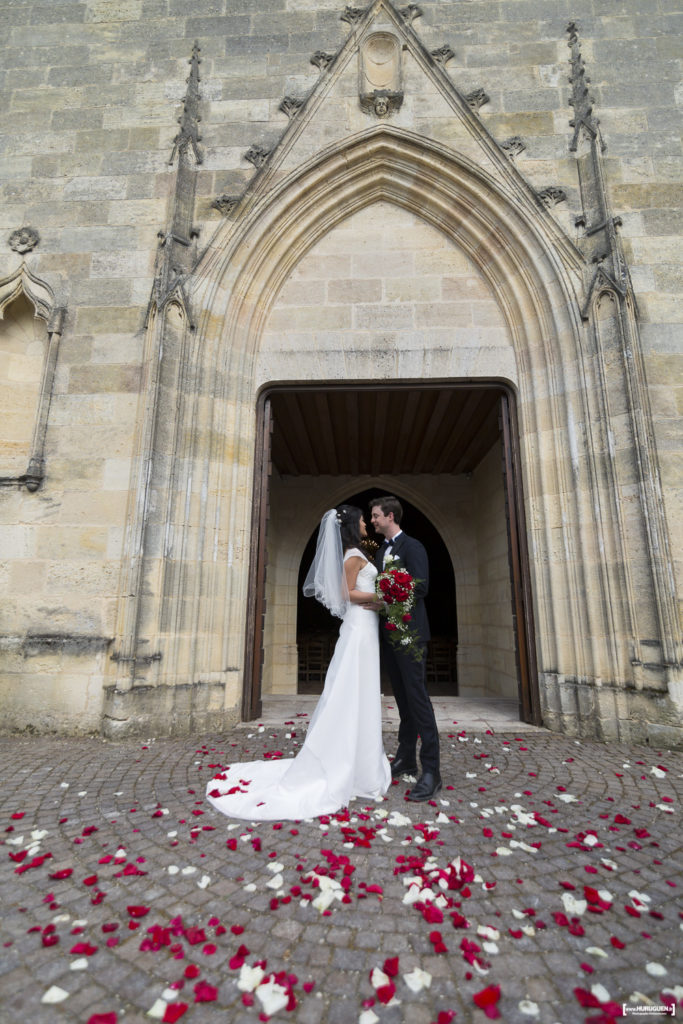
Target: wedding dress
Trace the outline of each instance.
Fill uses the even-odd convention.
[[[391,784],[390,767],[382,744],[378,625],[376,613],[355,604],[349,604],[344,617],[321,697],[311,718],[303,746],[295,758],[238,763],[221,772],[207,785],[207,798],[215,808],[228,816],[250,820],[298,820],[336,812],[354,797],[380,799]],[[372,594],[378,569],[368,561],[358,572],[355,588]],[[344,554],[344,561],[353,555],[365,558],[359,549],[351,548]]]

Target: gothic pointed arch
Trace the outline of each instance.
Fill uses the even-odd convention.
[[[32,493],[39,488],[45,476],[45,442],[55,374],[58,347],[63,328],[65,310],[57,304],[53,290],[48,283],[36,277],[23,261],[16,271],[0,281],[0,322],[0,351],[3,346],[3,336],[10,327],[10,310],[21,304],[22,297],[32,310],[34,318],[45,322],[35,341],[43,349],[38,357],[31,359],[27,348],[23,346],[8,355],[5,380],[0,369],[0,386],[4,386],[23,407],[8,424],[6,445],[8,453],[5,467],[0,460],[0,483],[5,486],[24,486]],[[11,417],[10,402],[3,402],[6,416]],[[18,395],[16,391],[18,381],[24,390]]]

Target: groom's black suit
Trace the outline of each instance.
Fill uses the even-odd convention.
[[[426,645],[431,636],[424,600],[429,584],[429,568],[426,550],[419,541],[401,532],[387,551],[416,581],[416,601],[411,613],[423,652],[423,658],[419,663],[409,654],[400,651],[392,645],[383,621],[380,617],[381,661],[388,673],[400,715],[400,721],[396,759],[403,758],[409,763],[414,762],[418,735],[421,739],[420,759],[423,771],[439,775],[439,738],[433,709],[425,684],[426,660]],[[381,573],[387,547],[385,542],[378,550],[375,560],[376,567]]]

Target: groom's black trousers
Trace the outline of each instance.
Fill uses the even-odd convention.
[[[396,652],[390,641],[382,640],[381,648],[382,662],[388,673],[400,715],[397,755],[411,760],[415,755],[418,735],[421,739],[420,760],[423,772],[440,773],[439,738],[434,712],[426,687],[426,643],[423,647],[423,658],[419,663],[408,655]]]

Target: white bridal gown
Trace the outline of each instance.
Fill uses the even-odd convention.
[[[209,803],[227,816],[251,820],[297,820],[332,813],[347,805],[353,797],[377,799],[383,796],[391,782],[390,766],[382,747],[378,625],[376,613],[351,603],[344,617],[321,697],[311,718],[304,744],[295,758],[238,763],[219,773],[224,779],[214,779],[206,786]],[[356,589],[373,593],[377,570],[369,561],[358,573]],[[355,555],[365,557],[358,549],[349,549],[343,558]],[[216,789],[223,795],[209,796]],[[237,786],[238,792],[227,793]]]

